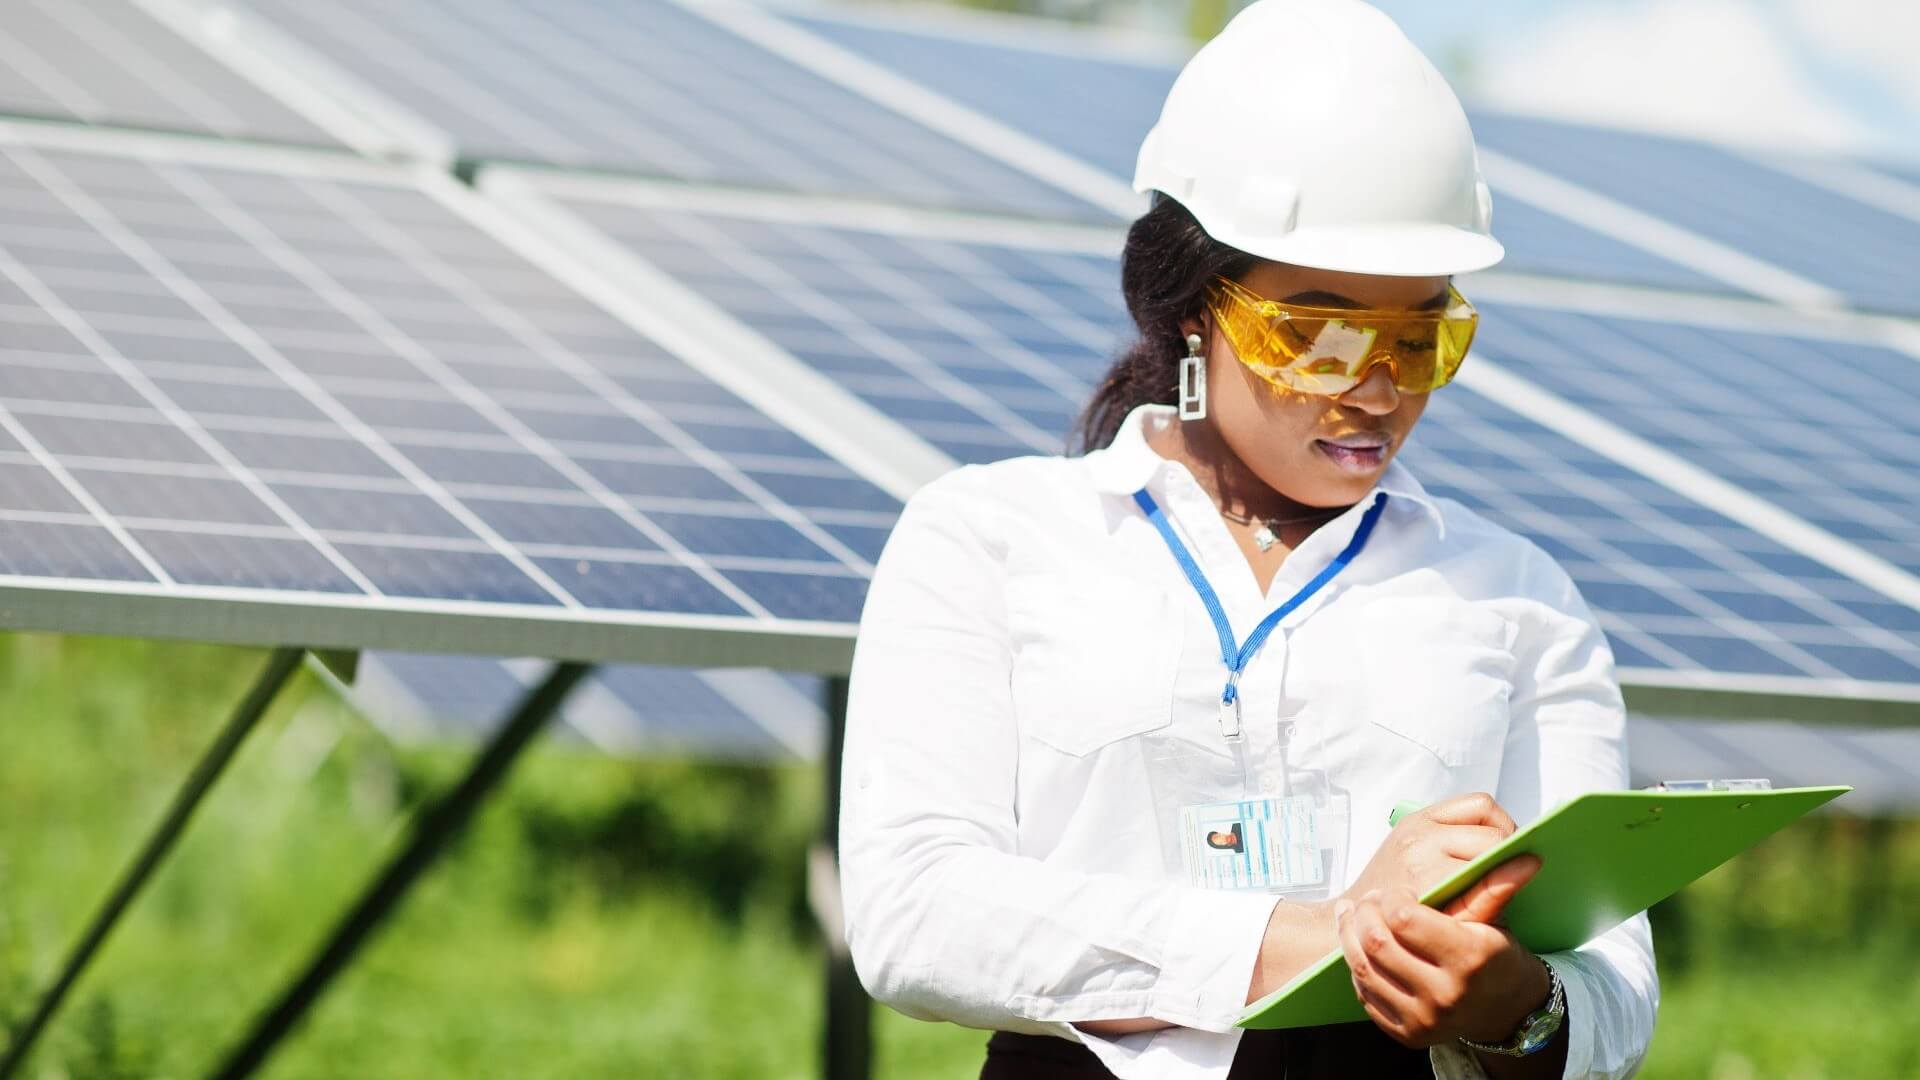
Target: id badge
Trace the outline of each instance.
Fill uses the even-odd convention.
[[[1189,805],[1180,811],[1180,831],[1184,865],[1191,885],[1215,889],[1291,890],[1320,885],[1323,879],[1320,830],[1320,811],[1311,795],[1266,797]]]

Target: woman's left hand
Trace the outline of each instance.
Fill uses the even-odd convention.
[[[1538,857],[1523,855],[1496,868],[1443,912],[1425,905],[1407,888],[1368,891],[1356,902],[1343,899],[1335,904],[1336,926],[1358,996],[1373,1022],[1403,1046],[1425,1048],[1460,1037],[1495,1044],[1509,1039],[1525,1016],[1546,1003],[1551,986],[1544,964],[1495,921],[1508,899],[1539,869]]]

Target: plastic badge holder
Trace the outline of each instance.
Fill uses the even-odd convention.
[[[1298,800],[1314,807],[1310,842],[1312,867],[1291,884],[1272,882],[1251,887],[1298,901],[1325,898],[1344,877],[1349,824],[1349,801],[1345,792],[1332,788],[1324,771],[1292,767],[1288,752],[1299,725],[1289,719],[1255,732],[1252,725],[1238,737],[1190,742],[1172,733],[1147,739],[1145,754],[1161,834],[1164,865],[1169,878],[1210,887],[1236,887],[1208,881],[1191,860],[1190,812],[1211,810],[1236,801]]]

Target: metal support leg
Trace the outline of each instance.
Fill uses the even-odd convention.
[[[212,1075],[220,1080],[233,1080],[250,1075],[293,1027],[450,840],[462,828],[521,751],[560,708],[570,691],[591,669],[591,664],[557,663],[542,683],[524,697],[512,716],[493,737],[458,785],[416,818],[411,841],[384,868],[314,956],[306,970],[284,990],[278,1002],[260,1016],[248,1036]]]
[[[203,798],[280,691],[300,665],[303,649],[285,647],[274,652],[244,699],[187,777],[155,831],[99,910],[33,1013],[14,1031],[4,1058],[0,1058],[0,1080],[14,1076],[54,1013],[128,907],[169,852]]]
[[[825,781],[821,851],[825,852],[824,868],[814,877],[831,881],[832,904],[815,903],[816,913],[820,915],[827,944],[825,990],[824,1073],[826,1080],[868,1080],[871,1074],[872,1038],[871,1031],[872,1003],[858,980],[842,931],[837,875],[839,807],[848,686],[846,677],[828,678],[825,693],[827,736],[822,769]]]

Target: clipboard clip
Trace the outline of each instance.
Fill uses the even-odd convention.
[[[1771,781],[1765,778],[1664,780],[1639,790],[1654,792],[1748,791],[1772,790]]]

